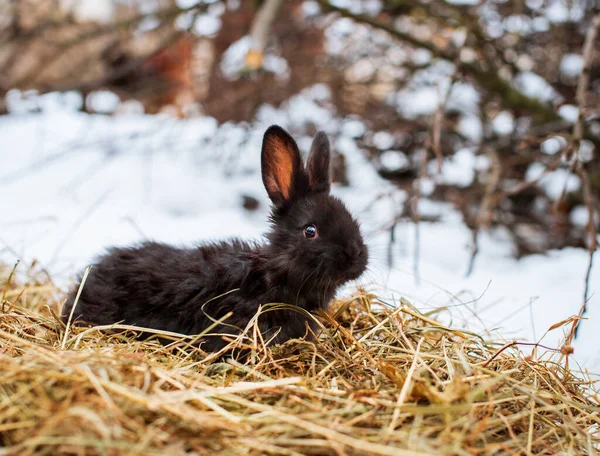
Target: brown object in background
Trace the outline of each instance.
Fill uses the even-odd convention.
[[[286,6],[280,10],[273,24],[269,43],[276,43],[279,56],[286,60],[289,70],[285,78],[277,78],[275,74],[262,70],[249,71],[233,80],[226,77],[222,72],[219,64],[225,51],[234,43],[249,33],[256,11],[254,2],[244,2],[235,10],[228,9],[221,17],[222,27],[212,41],[214,59],[207,85],[208,90],[206,96],[199,99],[208,115],[215,117],[220,122],[231,121],[236,122],[252,119],[260,105],[267,104],[277,106],[305,88],[320,82],[326,82],[334,69],[320,64],[320,60],[324,57],[324,34],[322,29],[315,26],[312,20],[302,19],[300,15],[301,2],[295,0],[286,2]]]
[[[111,70],[118,75],[107,83],[108,88],[115,91],[124,98],[133,98],[143,103],[146,113],[157,113],[170,106],[174,107],[179,117],[184,117],[185,106],[194,102],[194,88],[192,68],[194,45],[194,39],[188,34],[183,34],[172,43],[160,49],[148,57],[136,62],[136,58],[124,50],[111,51],[107,57]],[[130,71],[123,71],[128,65],[132,66]]]

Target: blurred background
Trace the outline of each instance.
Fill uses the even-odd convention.
[[[288,128],[305,153],[316,130],[326,130],[335,145],[333,165],[334,188],[361,221],[372,252],[371,270],[356,284],[376,292],[393,305],[403,296],[424,311],[440,308],[451,323],[498,335],[555,344],[566,334],[561,327],[544,336],[550,325],[586,310],[575,344],[580,364],[600,372],[600,352],[595,333],[600,327],[600,268],[592,263],[598,240],[600,201],[600,3],[596,0],[226,0],[3,0],[0,4],[0,194],[0,260],[32,274],[48,274],[65,289],[73,283],[78,272],[106,247],[149,239],[184,244],[232,236],[258,239],[267,228],[268,201],[260,179],[260,143],[265,129],[274,122]]]

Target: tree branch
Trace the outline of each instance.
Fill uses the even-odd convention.
[[[587,312],[587,303],[589,299],[589,281],[593,264],[593,257],[598,245],[595,224],[596,211],[595,211],[589,175],[579,155],[581,140],[584,134],[584,113],[587,91],[589,84],[594,47],[600,28],[600,12],[593,19],[586,35],[583,47],[583,54],[584,64],[579,78],[576,95],[576,99],[579,110],[578,117],[574,126],[572,145],[567,157],[575,160],[577,173],[580,178],[583,191],[583,197],[588,213],[588,220],[585,228],[589,238],[588,243],[589,259],[585,277],[583,304],[580,310],[578,319],[574,320],[571,332],[569,336],[569,346],[572,339],[576,338],[581,318]]]
[[[266,0],[256,14],[251,29],[251,34],[252,46],[246,57],[246,64],[252,69],[257,69],[262,66],[264,53],[268,40],[268,36],[276,16],[284,0]]]
[[[583,60],[584,64],[579,79],[576,94],[576,100],[579,110],[577,119],[574,126],[573,137],[573,146],[571,155],[578,152],[581,140],[584,134],[584,122],[585,100],[590,80],[590,76],[594,47],[600,26],[600,12],[593,19],[585,39],[583,50]]]
[[[458,70],[473,78],[481,88],[498,95],[502,100],[503,105],[508,108],[527,112],[537,121],[541,123],[556,121],[561,119],[554,109],[534,98],[529,97],[521,92],[495,72],[485,69],[474,63],[460,61],[454,53],[438,47],[431,42],[421,40],[408,33],[397,30],[390,24],[386,24],[367,16],[355,14],[348,10],[331,4],[326,0],[317,0],[324,10],[336,12],[340,15],[368,25],[372,27],[386,32],[395,38],[416,47],[429,50],[433,56],[452,62],[458,63]]]

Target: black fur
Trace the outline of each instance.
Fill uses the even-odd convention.
[[[229,312],[233,315],[209,332],[222,334],[239,334],[256,314],[259,306],[271,303],[284,303],[294,305],[311,312],[327,307],[341,284],[359,277],[367,267],[368,253],[357,224],[340,200],[329,195],[329,143],[324,133],[318,133],[315,137],[308,162],[308,173],[304,168],[295,142],[282,128],[275,126],[268,128],[263,141],[262,160],[263,180],[274,205],[271,216],[272,228],[265,244],[256,245],[236,240],[184,249],[149,241],[131,248],[112,248],[91,270],[72,317],[78,322],[97,325],[120,323],[193,335],[200,333]],[[260,316],[258,324],[265,340],[276,334],[273,343],[281,343],[293,338],[311,336],[315,323],[302,313],[291,310],[267,311]],[[219,335],[203,338],[202,348],[207,351],[217,351],[227,344]],[[77,292],[74,288],[63,309],[62,318],[67,322]],[[310,224],[317,226],[317,236],[312,239],[304,237],[304,228]],[[275,175],[291,165],[293,176]]]

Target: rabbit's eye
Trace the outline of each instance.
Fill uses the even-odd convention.
[[[307,225],[304,229],[304,235],[305,237],[310,239],[318,237],[317,236],[317,230],[316,226],[311,224],[312,225]]]

